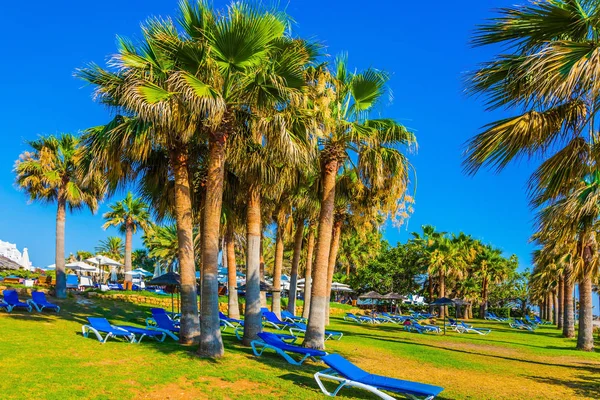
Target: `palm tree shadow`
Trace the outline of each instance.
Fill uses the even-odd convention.
[[[591,376],[576,376],[578,380],[570,379],[560,379],[556,377],[540,376],[532,376],[527,378],[545,384],[571,388],[578,396],[594,398],[596,399],[600,398],[600,375]]]
[[[568,365],[529,360],[525,360],[517,358],[492,354],[488,354],[461,349],[450,348],[423,343],[416,342],[395,338],[386,337],[384,338],[378,336],[359,334],[356,335],[376,340],[388,342],[392,341],[398,343],[420,346],[458,353],[485,357],[530,364],[564,368],[571,369],[575,369],[588,372],[595,374],[600,374],[600,366],[589,366],[589,364],[573,365]]]

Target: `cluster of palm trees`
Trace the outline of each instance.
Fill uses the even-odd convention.
[[[572,293],[575,283],[579,289],[579,324],[577,348],[589,351],[593,350],[592,283],[599,276],[597,236],[599,231],[600,200],[599,137],[596,116],[600,98],[599,81],[597,77],[598,55],[600,51],[600,8],[596,1],[576,0],[557,0],[545,2],[535,2],[500,10],[500,16],[479,28],[474,41],[476,45],[506,45],[508,49],[480,67],[472,76],[470,87],[473,93],[486,95],[490,109],[507,108],[519,112],[516,116],[494,122],[485,127],[483,132],[470,141],[466,154],[467,171],[474,173],[485,164],[501,170],[514,159],[525,157],[539,157],[543,160],[529,180],[531,204],[538,212],[537,231],[533,238],[540,248],[535,257],[536,268],[533,281],[538,300],[549,304],[553,293],[557,293],[557,308],[564,316],[556,319],[563,325],[565,337],[574,337]]]
[[[424,272],[427,276],[427,289],[429,301],[444,297],[460,298],[468,302],[465,311],[464,318],[473,318],[472,304],[479,303],[479,315],[482,319],[486,314],[489,303],[489,296],[492,286],[500,284],[509,280],[515,275],[518,265],[518,260],[516,256],[504,257],[501,250],[463,233],[453,234],[437,231],[432,225],[424,225],[421,233],[413,233],[414,238],[406,242],[406,261],[422,266]],[[443,317],[445,311],[442,307],[439,314]],[[513,301],[516,299],[507,299]]]
[[[271,224],[275,232],[273,311],[280,311],[279,290],[285,239],[293,235],[292,286],[294,291],[301,259],[307,279],[305,313],[309,318],[304,346],[323,349],[331,283],[343,231],[359,226],[361,231],[377,230],[388,217],[400,224],[410,211],[411,197],[407,195],[412,169],[403,151],[415,145],[414,134],[392,119],[369,117],[386,98],[388,74],[372,68],[359,72],[349,70],[345,56],[329,61],[316,44],[290,35],[290,21],[285,14],[236,2],[223,10],[214,10],[207,2],[180,1],[178,18],[151,18],[142,26],[142,39],[136,42],[120,37],[118,49],[106,68],[93,64],[76,71],[76,76],[92,84],[96,100],[115,112],[109,123],[86,130],[82,139],[69,135],[32,142],[33,152],[24,154],[16,167],[18,183],[35,199],[57,201],[57,275],[64,260],[64,208],[87,205],[95,211],[98,199],[126,185],[133,185],[158,221],[174,220],[174,227],[145,227],[140,220],[130,220],[124,210],[134,210],[131,197],[113,207],[106,225],[120,225],[129,240],[136,227],[146,228],[146,243],[176,234],[176,257],[181,277],[181,343],[199,342],[198,355],[219,358],[223,353],[218,314],[218,254],[222,247],[235,277],[235,242],[242,236],[247,280],[243,343],[249,344],[261,329],[260,281],[264,270],[261,265],[265,228]],[[69,148],[47,151],[46,143],[73,141]],[[201,307],[197,309],[196,266],[201,270]],[[170,258],[175,259],[174,249],[154,245]],[[230,313],[238,307],[230,298]],[[305,241],[308,254],[300,256]]]

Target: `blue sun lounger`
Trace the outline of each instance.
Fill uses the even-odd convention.
[[[509,325],[511,328],[523,330],[524,329],[533,332],[535,331],[535,326],[530,325],[525,323],[521,320],[515,319],[514,322],[509,322]]]
[[[30,304],[24,303],[19,300],[17,292],[14,290],[4,290],[3,293],[4,302],[10,306],[10,311],[16,308],[24,308],[28,310],[28,312],[32,312],[32,307]]]
[[[345,316],[344,315],[344,320],[347,321],[349,320],[354,322],[363,323],[375,323],[375,321],[373,318],[365,316],[361,316],[353,314],[354,313],[347,312]]]
[[[126,325],[115,325],[115,327],[123,329],[133,334],[134,334],[134,343],[140,343],[144,337],[149,337],[156,340],[160,342],[164,341],[167,335],[166,333],[158,330],[148,329]]]
[[[94,333],[100,343],[106,343],[107,340],[112,337],[117,338],[122,338],[131,343],[135,343],[135,335],[132,333],[122,328],[111,325],[107,319],[95,317],[87,317],[89,324],[82,326],[82,330],[83,336],[87,338],[90,332]],[[102,337],[102,333],[106,334],[104,338]]]
[[[255,355],[259,357],[267,349],[273,350],[282,357],[289,363],[293,365],[300,365],[309,358],[315,361],[320,357],[324,357],[328,354],[323,351],[306,348],[284,342],[283,336],[268,332],[262,332],[257,334],[261,340],[255,340],[251,342],[252,349]],[[300,360],[296,360],[287,353],[291,353],[303,356]]]
[[[34,307],[35,307],[38,312],[42,312],[44,309],[55,310],[57,313],[60,312],[60,306],[49,302],[47,300],[44,292],[34,291],[32,294],[32,298],[26,302]]]
[[[151,308],[152,317],[148,317],[145,322],[147,326],[152,325],[156,325],[156,320],[155,322],[154,316],[159,314],[164,315],[171,320],[176,327],[179,327],[179,322],[178,317],[179,319],[180,314],[167,312],[165,309],[161,308]]]
[[[151,311],[153,316],[151,320],[156,324],[151,326],[149,323],[149,319],[146,320],[147,325],[147,329],[155,330],[164,333],[178,342],[179,338],[177,335],[180,331],[179,325],[174,322],[163,309],[157,308],[153,308]]]
[[[540,317],[536,315],[534,318],[534,322],[539,325],[548,325],[552,323],[549,321],[543,321]]]
[[[290,327],[289,332],[295,337],[306,334],[307,329],[307,325],[303,323],[296,322],[294,327]],[[340,340],[343,336],[343,332],[331,331],[325,330],[325,340],[331,339],[336,340]]]
[[[383,391],[400,393],[405,395],[410,398],[415,399],[423,398],[427,400],[434,399],[438,394],[444,390],[442,387],[397,379],[368,373],[355,365],[338,354],[331,354],[320,359],[327,364],[330,368],[320,372],[317,372],[314,376],[317,383],[324,394],[333,397],[345,386],[358,388],[366,390],[385,400],[394,400],[394,398]],[[333,392],[329,392],[323,384],[322,379],[326,379],[335,381],[340,383]]]
[[[414,331],[418,333],[425,333],[429,332],[436,333],[441,333],[441,329],[439,327],[431,325],[422,325],[415,321],[412,321],[410,325],[404,325],[405,330],[412,331]]]
[[[481,335],[485,335],[490,334],[492,330],[491,329],[481,328],[476,328],[470,325],[468,325],[461,321],[462,322],[459,322],[455,328],[456,331],[460,333],[471,333],[471,332],[480,334]]]
[[[282,321],[278,318],[276,314],[270,311],[267,311],[262,313],[263,319],[264,317],[263,325],[267,325],[279,330],[286,328],[294,327],[295,325],[294,323],[286,322],[287,321]]]
[[[220,326],[221,325],[223,331],[227,329],[229,327],[234,329],[235,330],[236,328],[244,325],[244,321],[236,319],[230,318],[221,312],[219,311]]]
[[[285,321],[294,323],[295,322],[306,323],[307,319],[305,318],[296,316],[290,312],[286,310],[281,310],[281,315],[284,320]]]

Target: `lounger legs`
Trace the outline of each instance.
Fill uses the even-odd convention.
[[[368,385],[346,379],[337,375],[337,372],[331,369],[329,369],[313,374],[318,385],[324,394],[331,397],[335,397],[342,388],[346,386],[350,387],[354,387],[366,390],[385,400],[395,400],[397,399],[385,393],[373,386]],[[325,387],[321,379],[323,378],[339,382],[339,384],[333,392],[329,392]],[[418,397],[409,394],[403,393],[404,396],[417,400]],[[435,396],[429,396],[423,400],[432,400]]]

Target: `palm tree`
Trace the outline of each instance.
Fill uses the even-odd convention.
[[[559,0],[550,2],[531,3],[527,6],[502,9],[500,17],[479,28],[475,41],[476,45],[508,44],[513,54],[502,54],[485,64],[473,75],[470,87],[472,92],[486,95],[490,108],[508,107],[519,110],[522,114],[489,124],[484,131],[469,142],[465,162],[468,173],[474,173],[483,165],[495,166],[499,171],[514,159],[522,156],[545,155],[552,149],[559,149],[555,154],[547,158],[531,177],[530,192],[532,205],[537,207],[551,206],[541,213],[561,219],[553,222],[545,221],[545,225],[558,224],[569,233],[568,242],[577,243],[573,265],[585,295],[583,306],[588,307],[587,292],[594,260],[593,251],[595,244],[588,235],[587,229],[592,226],[590,210],[574,210],[575,207],[589,206],[589,202],[579,202],[572,196],[581,190],[581,182],[597,170],[597,128],[595,117],[599,96],[599,89],[594,63],[588,59],[599,47],[597,21],[600,11],[594,2],[579,0]],[[583,327],[590,329],[586,319],[592,310],[582,309],[584,317],[580,327],[578,347],[589,349],[591,331],[582,332]],[[585,231],[573,229],[583,221],[574,219],[584,215],[587,225]],[[570,214],[558,212],[561,207],[571,210]]]
[[[396,147],[414,144],[414,136],[405,127],[390,119],[368,119],[368,113],[374,108],[385,93],[385,86],[389,76],[372,68],[360,73],[348,73],[345,60],[340,58],[336,64],[334,73],[330,73],[322,68],[316,68],[311,77],[311,96],[316,112],[314,130],[319,133],[322,147],[320,153],[322,195],[319,219],[310,311],[307,333],[304,342],[305,347],[322,349],[324,345],[325,320],[328,295],[327,290],[329,258],[333,228],[336,177],[344,161],[348,159],[351,151],[359,156],[358,168],[361,176],[372,177],[374,170],[381,167],[381,158],[375,163],[367,162],[372,154],[382,153],[372,150],[379,147],[388,148],[384,155],[388,159],[394,159],[395,171],[394,185],[390,190],[397,192],[405,190],[408,184],[409,165],[405,157]],[[384,182],[374,179],[370,184],[377,187]]]
[[[120,237],[116,236],[110,236],[105,239],[100,241],[98,246],[95,247],[96,253],[104,255],[115,260],[115,261],[122,262],[123,260],[123,254],[125,250],[125,245]]]
[[[76,75],[95,85],[96,98],[121,112],[110,124],[89,131],[88,140],[94,162],[103,167],[114,186],[138,175],[145,179],[152,179],[158,168],[167,169],[173,178],[173,213],[177,228],[178,256],[181,278],[181,321],[180,342],[186,344],[196,342],[200,334],[197,304],[194,247],[192,198],[190,168],[196,161],[191,150],[199,140],[201,127],[209,120],[219,119],[222,113],[223,104],[220,97],[200,82],[200,75],[212,76],[217,67],[206,62],[204,49],[200,45],[191,44],[189,38],[182,38],[171,21],[152,19],[143,27],[143,39],[137,46],[125,39],[120,39],[118,54],[112,58],[114,69],[106,70],[95,65],[79,70]],[[208,14],[194,15],[202,20],[210,18]],[[213,337],[220,343],[220,332]],[[209,247],[206,254],[212,254],[214,249]],[[206,198],[206,202],[213,202],[215,198]],[[182,8],[189,7],[188,3],[182,3]],[[208,212],[206,216],[210,219],[214,215]]]
[[[110,206],[111,210],[103,215],[103,219],[107,220],[103,226],[103,230],[111,226],[118,226],[120,232],[125,234],[125,255],[124,260],[125,282],[131,282],[132,277],[129,273],[132,269],[132,244],[133,234],[137,232],[138,228],[145,230],[149,227],[150,217],[147,205],[140,198],[134,198],[132,193],[128,192],[125,198]]]
[[[176,224],[161,226],[153,225],[146,229],[143,237],[142,238],[144,245],[149,251],[148,253],[149,257],[155,258],[164,261],[167,267],[172,272],[178,260],[179,248],[177,230]]]
[[[505,267],[503,258],[501,256],[501,250],[496,249],[489,245],[487,245],[482,247],[482,251],[478,252],[475,262],[475,272],[481,281],[481,301],[479,313],[479,318],[484,318],[487,312],[489,289],[489,285],[501,282],[506,278],[508,272]]]
[[[88,180],[84,180],[80,170],[85,153],[79,137],[69,134],[63,134],[58,137],[52,136],[42,137],[37,140],[28,142],[32,149],[21,154],[15,165],[16,181],[17,185],[28,194],[31,201],[41,201],[45,203],[57,202],[56,229],[56,250],[55,254],[56,274],[56,296],[60,298],[66,298],[65,251],[65,223],[67,207],[71,210],[87,207],[93,212],[97,209],[99,200],[103,197],[105,188],[99,176],[91,169]]]

